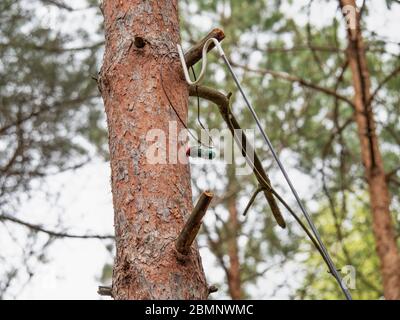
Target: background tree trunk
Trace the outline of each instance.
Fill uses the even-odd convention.
[[[205,299],[208,295],[206,282],[197,246],[193,246],[187,261],[183,263],[178,262],[174,249],[174,242],[192,209],[192,200],[189,164],[169,164],[155,165],[149,164],[146,158],[146,151],[151,142],[146,141],[146,133],[151,129],[159,128],[165,132],[167,138],[173,139],[171,146],[178,146],[177,138],[168,134],[169,122],[178,120],[169,105],[161,86],[160,71],[160,64],[163,64],[163,73],[164,85],[175,107],[184,120],[187,116],[188,88],[181,75],[181,68],[177,56],[165,55],[176,51],[176,45],[179,41],[179,24],[177,0],[151,1],[132,0],[128,1],[105,0],[102,7],[105,21],[106,48],[103,66],[100,73],[99,86],[105,103],[109,132],[109,143],[111,163],[113,202],[115,215],[116,257],[113,273],[113,298],[118,299]],[[173,153],[171,147],[160,145],[159,152]],[[181,124],[177,122],[178,133],[182,128]]]
[[[240,267],[238,244],[239,231],[240,227],[238,218],[237,201],[237,193],[233,193],[227,200],[227,206],[229,214],[228,227],[228,235],[227,240],[228,244],[229,266],[227,277],[228,281],[228,285],[229,293],[232,299],[236,300],[242,298],[241,278]],[[233,191],[237,188],[237,183],[235,175],[235,170],[234,165],[230,165],[228,169],[228,176],[229,182],[228,184]]]
[[[365,176],[368,184],[371,202],[371,206],[373,221],[373,230],[376,242],[376,248],[380,260],[384,291],[384,295],[386,299],[400,299],[400,257],[396,241],[390,209],[390,196],[383,164],[382,158],[376,133],[376,126],[371,105],[371,83],[367,63],[365,49],[360,27],[360,13],[356,13],[357,17],[356,29],[348,29],[348,45],[347,54],[352,75],[354,91],[355,118],[358,128],[358,132],[361,148],[361,155],[363,164],[365,168]],[[355,0],[340,0],[341,8],[348,5],[356,7]]]

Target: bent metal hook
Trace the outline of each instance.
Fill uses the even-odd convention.
[[[324,244],[318,231],[305,207],[302,203],[299,196],[275,150],[269,138],[264,130],[258,117],[254,109],[246,95],[233,69],[220,44],[218,40],[214,38],[210,38],[204,44],[202,52],[202,66],[200,74],[197,80],[191,81],[185,60],[183,51],[180,45],[177,45],[178,52],[186,80],[189,85],[196,85],[204,78],[207,61],[207,51],[212,42],[217,49],[220,56],[223,60],[233,78],[233,79],[241,94],[256,123],[259,130],[265,142],[268,146],[285,179],[293,194],[314,235],[317,240],[329,269],[332,274],[338,283],[341,289],[348,300],[353,300],[347,287],[343,282],[341,277],[336,268]]]

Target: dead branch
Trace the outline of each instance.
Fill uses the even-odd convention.
[[[97,293],[102,296],[111,296],[112,298],[112,288],[107,286],[99,286],[98,289]]]
[[[267,52],[268,53],[285,53],[303,51],[314,50],[312,51],[328,52],[337,53],[344,52],[344,50],[336,47],[312,45],[308,45],[306,46],[302,46],[282,47],[268,47],[264,49],[258,49],[258,50]]]
[[[63,9],[71,12],[72,11],[75,9],[61,1],[51,0],[42,0],[43,3],[53,5],[60,9]]]
[[[87,239],[98,239],[102,240],[107,239],[114,239],[114,236],[110,235],[94,235],[86,234],[88,235],[83,234],[83,235],[72,234],[65,232],[60,232],[47,229],[39,225],[34,224],[30,223],[9,215],[5,214],[1,214],[0,217],[0,221],[7,221],[24,226],[34,231],[39,232],[45,233],[53,237],[64,238]]]
[[[52,5],[62,10],[65,10],[70,12],[74,12],[78,11],[91,9],[97,7],[94,5],[90,5],[90,4],[84,7],[78,8],[74,8],[66,4],[67,1],[53,0],[40,0],[45,4]]]
[[[185,53],[185,59],[187,67],[189,68],[197,63],[202,57],[202,53],[203,47],[206,41],[211,38],[216,38],[220,43],[225,37],[223,30],[216,28],[215,28],[201,40],[195,44],[192,48],[189,49],[187,53]],[[213,49],[215,45],[212,43],[208,48],[208,52]]]
[[[399,73],[400,73],[400,66],[398,66],[388,75],[379,83],[377,87],[371,95],[369,99],[368,104],[370,105],[380,91],[386,84],[388,82]]]
[[[390,171],[386,174],[386,180],[388,181],[397,174],[398,171],[399,173],[400,169],[400,166],[397,167]]]
[[[194,240],[197,235],[201,225],[202,220],[213,197],[213,193],[208,191],[204,191],[201,195],[194,208],[192,212],[184,226],[175,244],[177,250],[180,254],[184,255],[188,255],[191,246]]]
[[[264,194],[268,202],[272,212],[279,226],[285,229],[286,224],[275,199],[272,193],[269,189],[267,185],[265,185],[265,180],[270,186],[271,184],[269,178],[263,167],[261,162],[253,147],[248,140],[235,117],[230,111],[229,106],[229,98],[217,90],[208,87],[200,86],[189,86],[189,92],[190,96],[197,96],[208,100],[217,105],[222,116],[232,134],[235,138],[235,141],[241,150],[244,157],[246,157],[246,153],[254,155],[252,168],[259,184],[265,187]],[[242,133],[241,140],[237,139],[237,134],[235,134],[235,130],[241,130]]]
[[[208,229],[206,225],[204,223],[203,228],[204,232],[207,238],[208,243],[212,252],[213,252],[217,260],[221,267],[224,271],[227,277],[229,273],[229,271],[228,267],[224,259],[224,253],[222,252],[222,248],[219,242],[211,237],[211,233]],[[215,225],[214,224],[215,231],[218,235],[218,239],[221,239],[221,230]]]
[[[316,84],[310,82],[302,78],[283,72],[266,69],[254,69],[247,66],[236,63],[231,61],[231,64],[246,71],[251,72],[257,73],[263,75],[270,75],[275,78],[281,79],[289,82],[296,83],[304,87],[318,91],[326,94],[336,98],[347,103],[354,109],[354,105],[353,101],[346,97],[341,95],[337,92],[329,88],[323,87]]]
[[[208,287],[208,292],[209,294],[214,293],[218,291],[218,288],[214,285],[212,285]]]
[[[249,201],[243,213],[243,216],[246,216],[251,206],[254,202],[258,194],[262,191],[263,191],[263,187],[259,186],[254,192]]]

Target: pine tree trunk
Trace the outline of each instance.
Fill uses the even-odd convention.
[[[180,42],[177,0],[150,1],[134,0],[128,1],[104,0],[102,7],[105,24],[106,47],[103,64],[99,79],[99,86],[105,105],[108,122],[115,232],[116,236],[116,256],[113,273],[113,283],[112,294],[115,299],[205,299],[209,295],[197,246],[193,246],[186,263],[179,262],[176,257],[174,242],[192,209],[192,200],[189,165],[185,163],[150,164],[146,154],[152,142],[145,138],[150,129],[162,129],[167,139],[171,138],[172,143],[166,146],[161,145],[158,150],[159,154],[174,155],[173,148],[178,147],[177,138],[168,134],[169,122],[175,121],[179,133],[182,127],[169,105],[161,86],[160,65],[163,64],[163,73],[164,85],[182,119],[187,118],[188,88],[181,75],[181,68],[176,55],[167,54],[172,51],[176,52],[176,44]]]
[[[376,242],[376,248],[380,261],[384,292],[385,299],[400,299],[400,255],[397,247],[395,234],[390,209],[390,196],[377,136],[374,117],[370,101],[371,97],[371,88],[370,77],[367,65],[365,49],[359,23],[359,13],[357,13],[357,18],[356,29],[348,29],[348,47],[347,52],[353,80],[354,91],[355,117],[358,128],[358,132],[361,148],[362,161],[365,169],[365,176],[369,187],[373,224],[373,230]],[[347,5],[355,7],[355,0],[341,0],[340,4],[342,8]]]

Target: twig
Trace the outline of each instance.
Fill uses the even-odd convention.
[[[102,296],[111,296],[112,298],[112,288],[107,286],[99,286],[98,289],[97,293]]]
[[[379,92],[384,86],[384,85],[400,72],[400,66],[397,66],[394,70],[381,81],[377,87],[373,92],[370,97],[368,102],[369,106],[375,98]]]
[[[88,95],[90,96],[80,97],[74,99],[62,101],[58,101],[50,105],[44,103],[40,106],[34,111],[27,115],[21,117],[12,123],[6,124],[2,127],[0,127],[0,135],[4,134],[6,131],[15,126],[18,126],[32,118],[36,117],[43,113],[53,111],[57,107],[62,107],[71,106],[71,108],[80,107],[82,103],[88,100],[93,99],[98,97],[98,95]]]
[[[320,171],[322,175],[323,191],[328,200],[329,205],[331,214],[333,218],[336,235],[343,252],[347,265],[355,265],[345,243],[345,236],[342,231],[342,224],[343,218],[339,222],[339,217],[336,208],[336,203],[329,190],[326,181],[326,175],[323,167]],[[365,278],[362,272],[359,272],[358,275],[361,281],[371,289],[379,293],[381,291],[376,286]],[[330,271],[327,272],[331,273]]]
[[[208,287],[208,292],[209,294],[214,293],[218,291],[218,288],[214,285],[212,285]]]
[[[396,175],[399,170],[400,172],[400,166],[397,167],[390,171],[386,174],[386,180],[389,181],[392,177]]]
[[[222,252],[222,247],[219,242],[211,237],[211,233],[208,229],[206,225],[204,223],[203,228],[204,232],[207,238],[207,240],[211,250],[214,254],[217,260],[224,272],[227,277],[229,273],[229,271],[228,267],[224,259],[224,252]],[[220,227],[219,229],[215,223],[214,227],[219,239],[221,239],[221,232]]]
[[[51,0],[41,0],[42,2],[53,5],[61,9],[63,9],[69,11],[74,11],[74,8],[65,4],[65,3],[61,1]]]
[[[344,52],[344,50],[340,48],[335,47],[325,46],[310,45],[308,46],[302,46],[282,47],[268,47],[264,49],[258,49],[259,51],[263,51],[269,53],[285,53],[303,51],[313,50],[314,51],[328,52],[337,53]]]
[[[213,197],[213,193],[208,191],[204,191],[201,195],[194,208],[188,220],[185,224],[175,244],[177,250],[180,254],[184,255],[188,255],[191,246],[201,226],[202,220]]]
[[[310,19],[311,17],[311,8],[314,1],[315,0],[310,0],[307,6],[307,15],[306,34],[307,46],[308,46],[314,59],[320,70],[323,74],[325,74],[324,69],[324,65],[317,53],[312,49],[312,35]]]
[[[54,0],[42,0],[40,1],[46,4],[53,5],[58,8],[61,9],[71,12],[83,10],[87,10],[90,9],[95,8],[97,7],[93,5],[89,5],[85,7],[79,8],[74,8],[64,3],[64,1]]]
[[[42,232],[47,234],[53,237],[65,238],[86,239],[98,239],[102,240],[107,239],[114,239],[114,236],[110,235],[82,235],[72,234],[64,232],[59,232],[51,230],[49,230],[39,225],[33,224],[19,219],[6,214],[1,214],[0,217],[0,221],[8,221],[24,226],[33,230],[37,232]]]
[[[312,89],[326,94],[337,98],[342,101],[346,102],[354,109],[354,104],[351,100],[346,97],[341,95],[337,92],[331,89],[319,86],[304,79],[287,73],[266,69],[254,69],[231,61],[232,65],[242,69],[249,72],[252,72],[264,75],[268,74],[276,78],[299,84],[304,87]]]
[[[255,200],[256,196],[262,191],[263,191],[264,188],[260,186],[258,186],[256,190],[255,190],[246,207],[243,213],[243,216],[246,216],[251,206]]]

